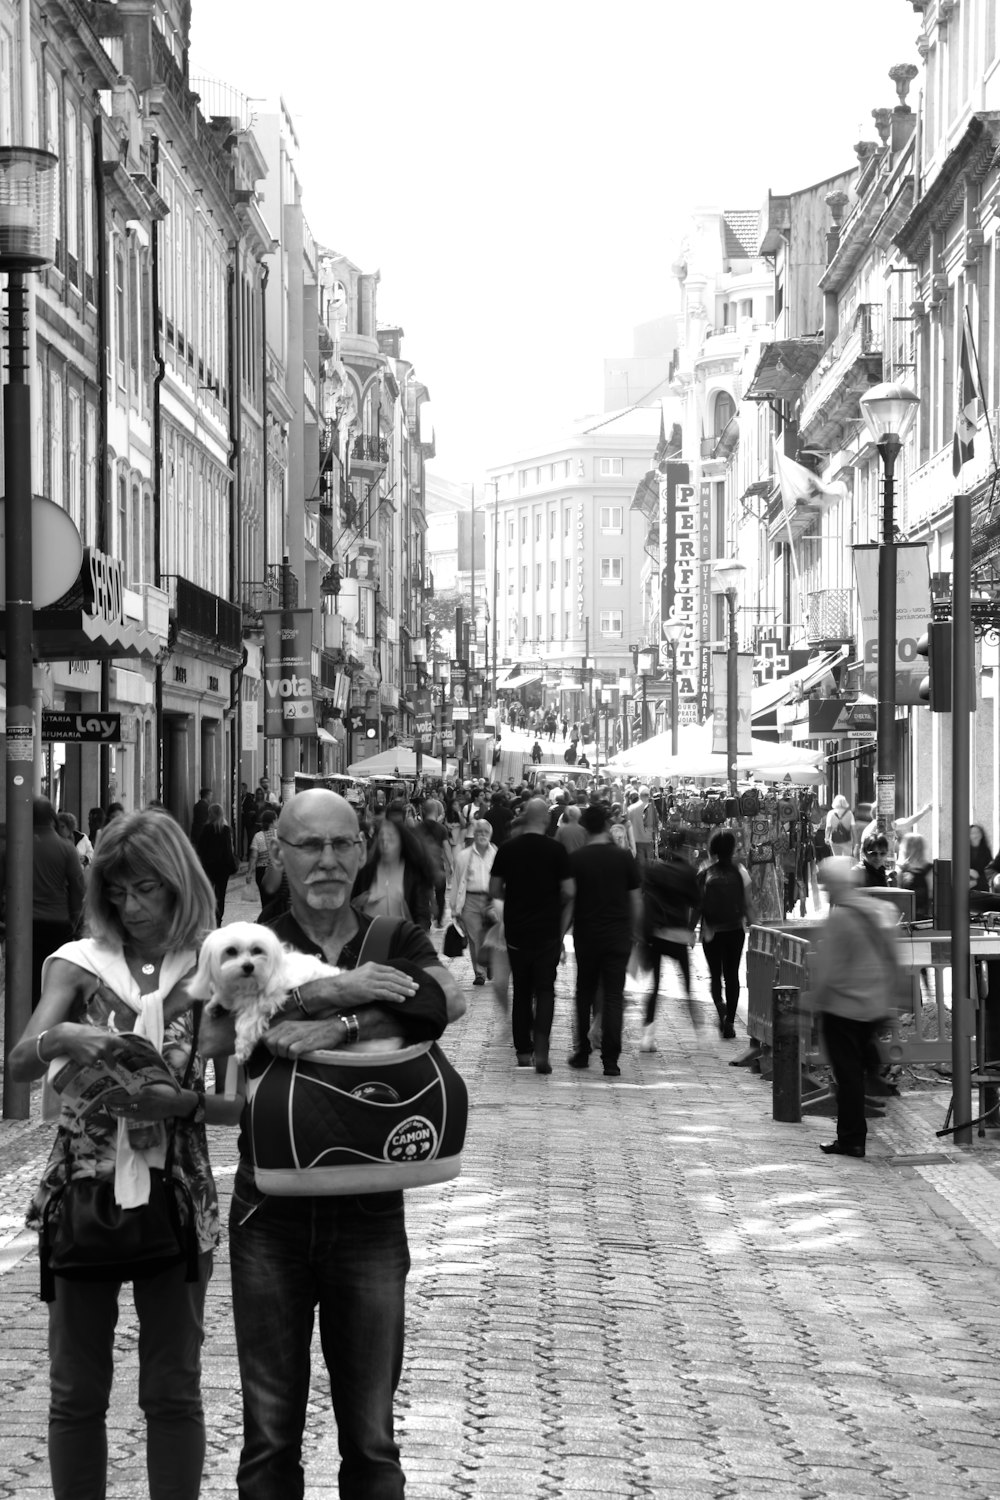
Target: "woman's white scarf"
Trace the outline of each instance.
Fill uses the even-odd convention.
[[[165,954],[161,962],[159,987],[143,995],[122,951],[101,945],[94,939],[82,939],[65,944],[47,959],[42,970],[43,989],[48,965],[54,959],[63,959],[94,975],[136,1014],[135,1034],[147,1038],[158,1052],[162,1052],[164,1036],[163,1000],[194,964],[197,956],[192,948]],[[115,1168],[115,1194],[117,1203],[125,1209],[148,1203],[150,1189],[150,1167],[162,1169],[165,1163],[165,1146],[161,1143],[148,1150],[134,1151],[129,1142],[126,1120],[117,1121],[117,1138]],[[65,1056],[52,1059],[47,1074],[48,1086],[67,1060]],[[112,1017],[108,1029],[116,1030]]]

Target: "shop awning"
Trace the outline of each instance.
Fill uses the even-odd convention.
[[[649,518],[659,515],[659,487],[660,475],[656,468],[647,471],[637,485],[630,506],[631,510],[641,512]]]
[[[317,725],[317,736],[321,743],[337,744],[338,742],[335,736],[320,725]]]
[[[819,338],[784,340],[763,345],[756,369],[744,394],[744,399],[756,401],[781,400],[794,400],[815,368],[823,351],[823,341]]]
[[[33,616],[32,629],[33,653],[36,660],[47,661],[136,658],[152,662],[156,660],[164,644],[158,636],[140,627],[108,620],[91,614],[82,609],[36,611]],[[6,654],[6,628],[5,612],[0,612],[0,654]]]
[[[511,677],[501,684],[498,680],[497,686],[498,690],[517,690],[541,681],[542,673],[540,672],[524,673]]]
[[[799,670],[782,677],[762,683],[751,691],[751,721],[759,719],[774,711],[778,705],[792,698],[801,696],[822,681],[823,677],[844,660],[848,653],[848,646],[841,646],[835,650],[816,657]]]

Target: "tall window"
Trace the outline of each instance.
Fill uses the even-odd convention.
[[[536,541],[541,540],[542,528],[542,517],[540,512],[535,515],[535,537]]]
[[[557,583],[557,564],[555,560],[550,561],[550,587],[556,587]]]
[[[564,511],[564,537],[569,537],[571,529],[571,511],[568,505]]]
[[[138,484],[133,483],[131,491],[130,532],[130,556],[129,578],[133,584],[138,585],[143,581],[142,574],[143,553],[142,548],[142,522],[140,493]]]
[[[128,496],[127,481],[124,474],[120,474],[118,478],[117,504],[118,508],[117,521],[117,532],[118,554],[127,571],[128,565]]]
[[[550,539],[554,539],[556,535],[557,515],[556,509],[552,508],[549,513],[550,527],[549,533]]]
[[[97,449],[97,413],[93,406],[87,406],[85,422],[86,455],[82,526],[81,527],[82,537],[85,545],[96,545],[97,481],[98,454]]]
[[[145,491],[143,498],[143,581],[149,584],[156,584],[156,563],[154,541],[153,508],[153,498],[151,492]]]
[[[78,224],[79,202],[78,151],[78,115],[74,104],[67,99],[65,110],[65,154],[66,228],[65,239],[67,254],[67,274],[75,284],[79,284],[79,229]]]
[[[537,641],[541,642],[542,638],[542,616],[538,613],[535,618],[535,637]]]
[[[85,123],[82,134],[83,143],[82,168],[82,201],[84,290],[88,301],[94,302],[93,276],[94,272],[94,212],[93,189],[93,139],[91,129]]]
[[[49,390],[50,399],[49,422],[49,498],[62,507],[65,502],[64,465],[64,433],[63,390],[61,373],[50,373]]]
[[[528,524],[527,513],[521,515],[521,540],[522,544],[527,544],[527,532]]]
[[[67,510],[79,530],[81,523],[82,483],[81,424],[81,406],[79,393],[70,389],[68,396],[68,440],[67,445],[68,479]]]
[[[717,438],[721,437],[736,414],[735,404],[731,396],[725,392],[721,392],[716,395],[714,406],[713,435]]]
[[[515,538],[515,527],[513,518],[508,518],[508,534],[507,538],[509,546],[513,546]]]
[[[572,575],[572,561],[569,557],[564,560],[564,586],[570,586]]]
[[[623,575],[623,559],[619,557],[605,557],[600,560],[600,574],[602,583],[615,584],[621,584]]]
[[[140,274],[139,258],[141,251],[139,245],[134,242],[130,246],[128,261],[129,289],[129,335],[128,342],[131,392],[138,397],[141,339]]]
[[[124,385],[126,376],[127,336],[126,311],[126,284],[125,259],[121,246],[117,245],[114,257],[115,287],[115,343],[118,379],[120,384]]]
[[[603,533],[621,533],[623,528],[623,508],[619,506],[602,506],[600,510],[600,526]]]
[[[527,591],[527,566],[522,564],[521,575],[521,590],[523,594]]]
[[[59,139],[60,131],[60,115],[58,82],[46,73],[45,84],[45,148],[57,156],[61,156]],[[58,243],[63,240],[64,232],[62,222],[61,197],[61,163],[53,173],[54,189],[54,214],[56,229],[58,262]]]

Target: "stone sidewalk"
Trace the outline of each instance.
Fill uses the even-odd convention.
[[[990,1141],[963,1152],[935,1140],[948,1102],[943,1090],[904,1094],[874,1126],[864,1163],[820,1155],[831,1122],[773,1123],[768,1085],[727,1063],[740,1050],[707,1025],[696,1032],[682,1003],[662,1001],[659,1053],[639,1054],[640,1011],[629,1007],[621,1079],[568,1070],[571,961],[561,969],[551,1078],[514,1068],[506,1018],[488,990],[469,989],[470,1013],[448,1033],[447,1049],[468,1081],[472,1110],[463,1176],[453,1184],[409,1196],[411,1255],[407,1358],[398,1402],[400,1439],[413,1500],[560,1500],[564,1497],[795,1497],[799,1500],[947,1500],[1000,1495],[1000,1315],[1000,1153]],[[0,1497],[31,1500],[47,1493],[45,1314],[21,1214],[47,1150],[49,1131],[35,1121],[0,1125],[0,1328]],[[210,1452],[203,1496],[233,1496],[241,1407],[224,1243],[210,1293],[204,1373]],[[135,1391],[135,1324],[125,1295],[111,1419],[112,1500],[147,1496]],[[308,1500],[336,1497],[336,1444],[321,1361],[316,1360],[306,1456]],[[223,1197],[229,1197],[236,1132],[215,1130],[211,1142]],[[226,916],[250,914],[235,887]],[[473,977],[464,957],[454,968],[463,984]]]

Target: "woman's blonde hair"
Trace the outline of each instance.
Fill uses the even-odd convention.
[[[96,939],[118,947],[127,936],[117,909],[108,897],[108,888],[120,881],[158,880],[174,897],[174,909],[166,940],[170,948],[197,947],[207,932],[215,927],[215,896],[189,840],[169,812],[156,808],[134,813],[119,815],[104,827],[90,871],[84,906],[88,931]]]
[[[923,835],[916,833],[910,833],[905,835],[901,842],[898,859],[900,864],[905,864],[912,860],[917,860],[922,863],[926,863],[926,843]]]
[[[833,800],[832,806],[832,810],[836,812],[842,812],[848,810],[849,804],[846,797],[842,794],[838,794]]]

